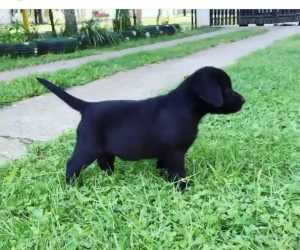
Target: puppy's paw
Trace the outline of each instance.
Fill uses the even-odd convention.
[[[113,175],[114,171],[113,169],[109,168],[106,169],[102,171],[106,174],[105,175],[109,176]]]
[[[78,177],[77,179],[75,176],[69,177],[71,176],[66,176],[65,181],[67,185],[72,186],[83,186],[83,182],[82,178]]]
[[[183,178],[181,179],[176,182],[175,183],[176,189],[179,191],[184,192],[187,188],[187,182],[186,178]]]
[[[173,177],[169,176],[169,180],[173,182],[174,182],[175,187],[178,191],[182,191],[182,192],[186,190],[187,186],[187,178],[181,177],[183,178],[181,178],[177,176],[174,177],[173,175]]]

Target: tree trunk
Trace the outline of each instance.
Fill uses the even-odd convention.
[[[35,9],[34,10],[34,22],[37,26],[38,23],[38,19],[37,12],[39,10]]]
[[[49,17],[51,25],[52,32],[54,36],[58,36],[57,35],[55,27],[54,18],[52,9],[49,9]]]
[[[142,9],[137,9],[136,12],[137,20],[137,24],[140,25],[142,24]]]
[[[78,30],[77,27],[77,23],[75,14],[75,10],[73,9],[66,9],[62,12],[64,12],[65,20],[65,33],[68,35],[72,35],[76,34]]]
[[[21,11],[23,22],[24,28],[26,32],[29,32],[29,21],[28,10],[22,9]]]
[[[194,26],[197,30],[198,26],[197,15],[197,9],[194,9]]]
[[[136,26],[137,25],[137,21],[136,10],[134,9],[132,9],[133,15],[133,25]]]
[[[198,26],[197,21],[197,11],[196,9],[192,9],[191,12],[191,19],[192,29],[197,29]]]
[[[40,9],[34,9],[34,16],[35,24],[43,24],[42,10]]]
[[[130,29],[131,25],[131,21],[128,9],[116,9],[115,19],[113,21],[113,28],[115,32],[119,32]]]
[[[42,11],[43,10],[39,9],[37,11],[37,16],[38,22],[39,24],[43,24],[43,18]]]
[[[156,20],[156,24],[159,25],[159,21],[161,16],[161,9],[158,9],[158,12]]]
[[[194,25],[193,20],[193,9],[191,9],[191,28],[192,30]]]

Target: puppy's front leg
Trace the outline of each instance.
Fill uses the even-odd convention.
[[[167,168],[168,173],[168,177],[170,181],[175,181],[176,186],[181,190],[185,189],[187,184],[185,179],[186,175],[185,165],[184,160],[185,156],[185,152],[179,151],[175,151],[169,153],[164,160],[165,165]]]

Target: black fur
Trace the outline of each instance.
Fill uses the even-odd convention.
[[[206,114],[225,114],[238,112],[245,101],[243,97],[232,89],[230,77],[222,70],[212,67],[205,67],[198,70],[183,81],[180,86],[165,95],[138,101],[128,100],[93,102],[87,102],[74,97],[67,93],[62,89],[43,79],[38,78],[39,82],[55,94],[70,106],[81,113],[82,117],[77,130],[77,142],[72,156],[68,161],[66,173],[66,180],[68,184],[74,177],[78,177],[82,168],[90,164],[96,160],[102,169],[111,173],[113,172],[115,155],[125,160],[136,160],[148,158],[157,158],[157,167],[166,169],[170,180],[180,181],[180,188],[184,188],[186,184],[184,180],[186,173],[184,159],[187,151],[197,136],[199,120]]]

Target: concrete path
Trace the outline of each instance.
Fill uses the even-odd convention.
[[[73,59],[65,60],[44,64],[6,71],[0,72],[0,81],[10,81],[16,78],[30,75],[39,73],[52,72],[62,69],[66,69],[71,68],[78,67],[79,65],[94,61],[103,61],[139,52],[155,50],[161,48],[169,47],[177,45],[181,43],[190,42],[200,40],[222,34],[232,31],[237,31],[237,29],[246,29],[244,28],[232,28],[224,28],[214,32],[211,32],[173,40],[160,42],[148,45],[131,48],[115,51],[110,51],[98,53],[94,55]]]
[[[236,62],[236,60],[258,49],[267,47],[275,41],[297,33],[300,34],[300,27],[274,27],[267,33],[229,44],[222,45],[199,52],[181,59],[169,60],[158,64],[148,65],[132,70],[118,73],[110,77],[92,82],[84,86],[75,87],[69,90],[70,93],[85,100],[94,101],[113,99],[140,99],[149,97],[155,95],[161,90],[171,88],[182,80],[185,75],[190,74],[199,68],[204,66],[211,65],[218,67],[224,67]],[[79,120],[79,114],[71,109],[51,93],[42,96],[36,97],[19,102],[13,105],[0,110],[0,156],[3,160],[16,158],[23,154],[26,150],[26,145],[34,141],[45,141],[55,137],[62,133],[66,129],[75,128]]]

